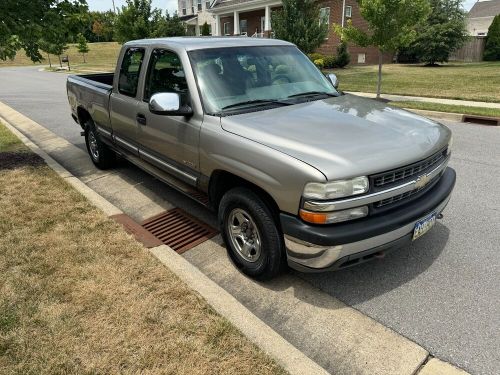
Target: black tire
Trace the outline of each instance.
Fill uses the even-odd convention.
[[[285,256],[283,236],[276,223],[271,210],[264,200],[260,198],[258,194],[247,188],[241,187],[237,187],[227,192],[222,198],[219,206],[218,217],[222,235],[227,248],[228,254],[237,267],[250,277],[260,280],[268,280],[278,275],[284,267],[286,256]],[[254,243],[254,239],[258,237],[260,241],[259,251],[257,253],[253,248],[253,254],[249,253],[246,258],[237,247],[243,242],[248,245],[248,242],[239,238],[235,241],[234,234],[231,234],[230,225],[230,220],[234,220],[240,213],[246,214],[250,217],[252,222],[251,227],[255,226],[257,230],[257,236],[251,228],[250,242]],[[238,220],[232,222],[231,228],[238,227]]]
[[[108,169],[114,166],[116,161],[116,156],[115,152],[111,150],[108,146],[101,141],[100,137],[95,128],[93,121],[90,119],[85,122],[85,141],[88,152],[91,159],[95,166],[100,169]]]

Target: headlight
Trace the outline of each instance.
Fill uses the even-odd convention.
[[[367,192],[369,188],[369,182],[367,176],[362,176],[347,180],[342,180],[323,183],[311,182],[313,183],[307,183],[304,190],[303,198],[314,199],[320,199],[322,200],[339,198],[362,194]]]
[[[340,211],[328,212],[312,212],[301,209],[300,212],[300,216],[304,221],[316,224],[329,224],[342,222],[352,220],[358,219],[367,216],[369,211],[367,206],[364,206]]]

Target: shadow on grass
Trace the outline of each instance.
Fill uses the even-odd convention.
[[[0,152],[0,170],[11,170],[29,166],[34,167],[40,166],[45,164],[44,160],[39,156],[30,152],[16,151],[9,151],[5,152]]]

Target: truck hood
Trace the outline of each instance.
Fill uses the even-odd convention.
[[[430,156],[446,146],[451,134],[450,130],[442,125],[407,111],[389,106],[384,103],[351,95],[345,95],[339,97],[317,100],[299,104],[221,118],[221,124],[224,130],[255,141],[294,157],[316,168],[324,174],[328,180],[340,179],[373,174],[410,164]]]

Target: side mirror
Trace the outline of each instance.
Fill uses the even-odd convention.
[[[334,87],[336,89],[337,89],[339,85],[339,81],[336,75],[332,73],[326,75],[327,78],[331,83]]]
[[[181,107],[181,101],[179,93],[172,93],[168,92],[166,93],[158,93],[151,96],[149,103],[149,108],[150,112],[156,114],[160,115],[181,116],[189,116],[193,114],[192,109],[186,105]]]

